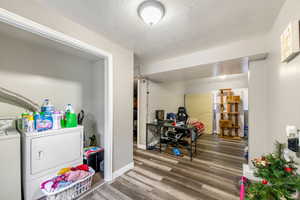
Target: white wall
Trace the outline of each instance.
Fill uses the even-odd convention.
[[[83,109],[89,112],[91,109],[92,92],[91,88],[92,84],[91,77],[92,73],[91,62],[87,60],[61,52],[17,39],[1,35],[0,38],[0,86],[18,93],[32,100],[37,103],[41,104],[44,98],[50,98],[51,102],[55,105],[57,109],[63,110],[66,104],[70,103],[74,106],[76,113]],[[0,115],[7,116],[7,115],[20,116],[24,109],[2,103],[0,106]]]
[[[248,75],[246,74],[237,74],[239,75],[234,75],[228,76],[224,79],[218,77],[218,78],[213,77],[213,78],[198,79],[186,81],[184,84],[185,86],[185,92],[186,94],[197,93],[208,93],[213,91],[216,90],[227,88],[248,88]]]
[[[181,69],[190,67],[197,66],[214,63],[221,62],[238,58],[261,56],[267,52],[266,47],[264,44],[266,39],[265,35],[261,35],[257,36],[254,36],[250,38],[238,41],[235,41],[231,43],[215,47],[200,51],[194,52],[189,54],[176,57],[154,62],[144,63],[141,66],[140,70],[142,75],[156,74],[155,73]]]
[[[268,141],[271,136],[271,132],[268,131],[267,118],[267,82],[266,77],[268,73],[266,65],[266,61],[257,61],[253,62],[250,62],[249,89],[249,140],[248,138],[249,146],[249,161],[257,157],[261,156],[262,154],[270,152],[271,146]]]
[[[165,115],[168,113],[177,113],[178,109],[178,107],[183,106],[184,106],[184,87],[181,82],[177,83],[159,83],[151,82],[150,80],[149,85],[149,120],[152,121],[155,119],[155,110],[163,110],[165,111]]]
[[[2,0],[0,3],[0,7],[10,11],[61,32],[111,53],[113,57],[113,68],[114,74],[113,78],[114,90],[114,125],[113,130],[114,134],[113,161],[113,172],[133,162],[133,150],[132,137],[133,127],[132,106],[133,98],[132,100],[133,92],[133,52],[109,40],[98,33],[94,32],[79,24],[66,18],[61,14],[46,6],[44,1],[31,0],[33,1],[7,0]]]
[[[105,116],[105,80],[106,80],[104,76],[105,74],[105,65],[104,61],[99,61],[95,63],[93,63],[92,70],[92,83],[91,90],[92,88],[91,100],[92,112],[91,110],[92,115],[88,116],[91,120],[89,121],[92,122],[95,120],[96,124],[91,124],[96,126],[93,129],[97,131],[97,142],[98,140],[103,147],[104,145],[103,140],[104,142]]]
[[[146,149],[146,124],[148,121],[148,97],[147,93],[148,91],[148,87],[149,81],[144,79],[142,80],[138,80],[138,135],[137,142],[138,148]]]
[[[268,43],[270,54],[267,64],[267,91],[268,111],[267,115],[268,123],[267,131],[272,134],[268,141],[271,145],[277,140],[281,142],[286,142],[287,138],[285,132],[285,125],[295,125],[300,129],[300,94],[299,90],[300,80],[300,56],[297,57],[289,63],[280,63],[280,36],[290,21],[300,19],[300,0],[287,0],[283,6],[278,16],[270,33]]]

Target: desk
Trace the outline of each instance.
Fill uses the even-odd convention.
[[[166,128],[173,128],[178,130],[182,130],[189,131],[190,133],[189,147],[190,147],[188,151],[189,151],[190,160],[192,161],[193,157],[193,154],[197,154],[197,146],[198,134],[192,130],[194,130],[194,127],[189,125],[187,126],[174,126],[168,123],[160,122],[162,123],[147,123],[146,126],[146,148],[148,151],[148,138],[149,138],[148,134],[148,130],[150,127],[154,127],[156,129],[155,131],[156,133],[159,137],[159,151],[162,152],[162,143],[161,141],[162,137],[162,133],[165,127]],[[196,135],[193,136],[193,131]],[[194,147],[194,152],[193,149],[193,145]]]

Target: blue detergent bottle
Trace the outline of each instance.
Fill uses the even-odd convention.
[[[44,113],[49,114],[53,114],[54,110],[54,106],[51,104],[49,99],[47,98],[45,98],[41,107],[41,112]]]
[[[47,130],[52,129],[53,125],[53,120],[52,115],[54,112],[54,106],[50,103],[49,99],[45,98],[41,107],[41,113],[37,113],[35,116],[35,127],[38,132],[42,131],[46,131]]]

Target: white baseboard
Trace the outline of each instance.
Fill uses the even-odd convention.
[[[146,145],[140,144],[137,145],[138,149],[141,149],[146,150]]]
[[[114,179],[122,175],[128,171],[134,168],[134,162],[132,162],[122,168],[114,172],[113,173],[113,179]]]

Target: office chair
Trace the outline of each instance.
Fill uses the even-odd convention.
[[[185,126],[188,119],[189,116],[188,115],[186,111],[186,108],[184,107],[179,107],[178,110],[177,117],[177,121],[180,122],[184,122]]]

